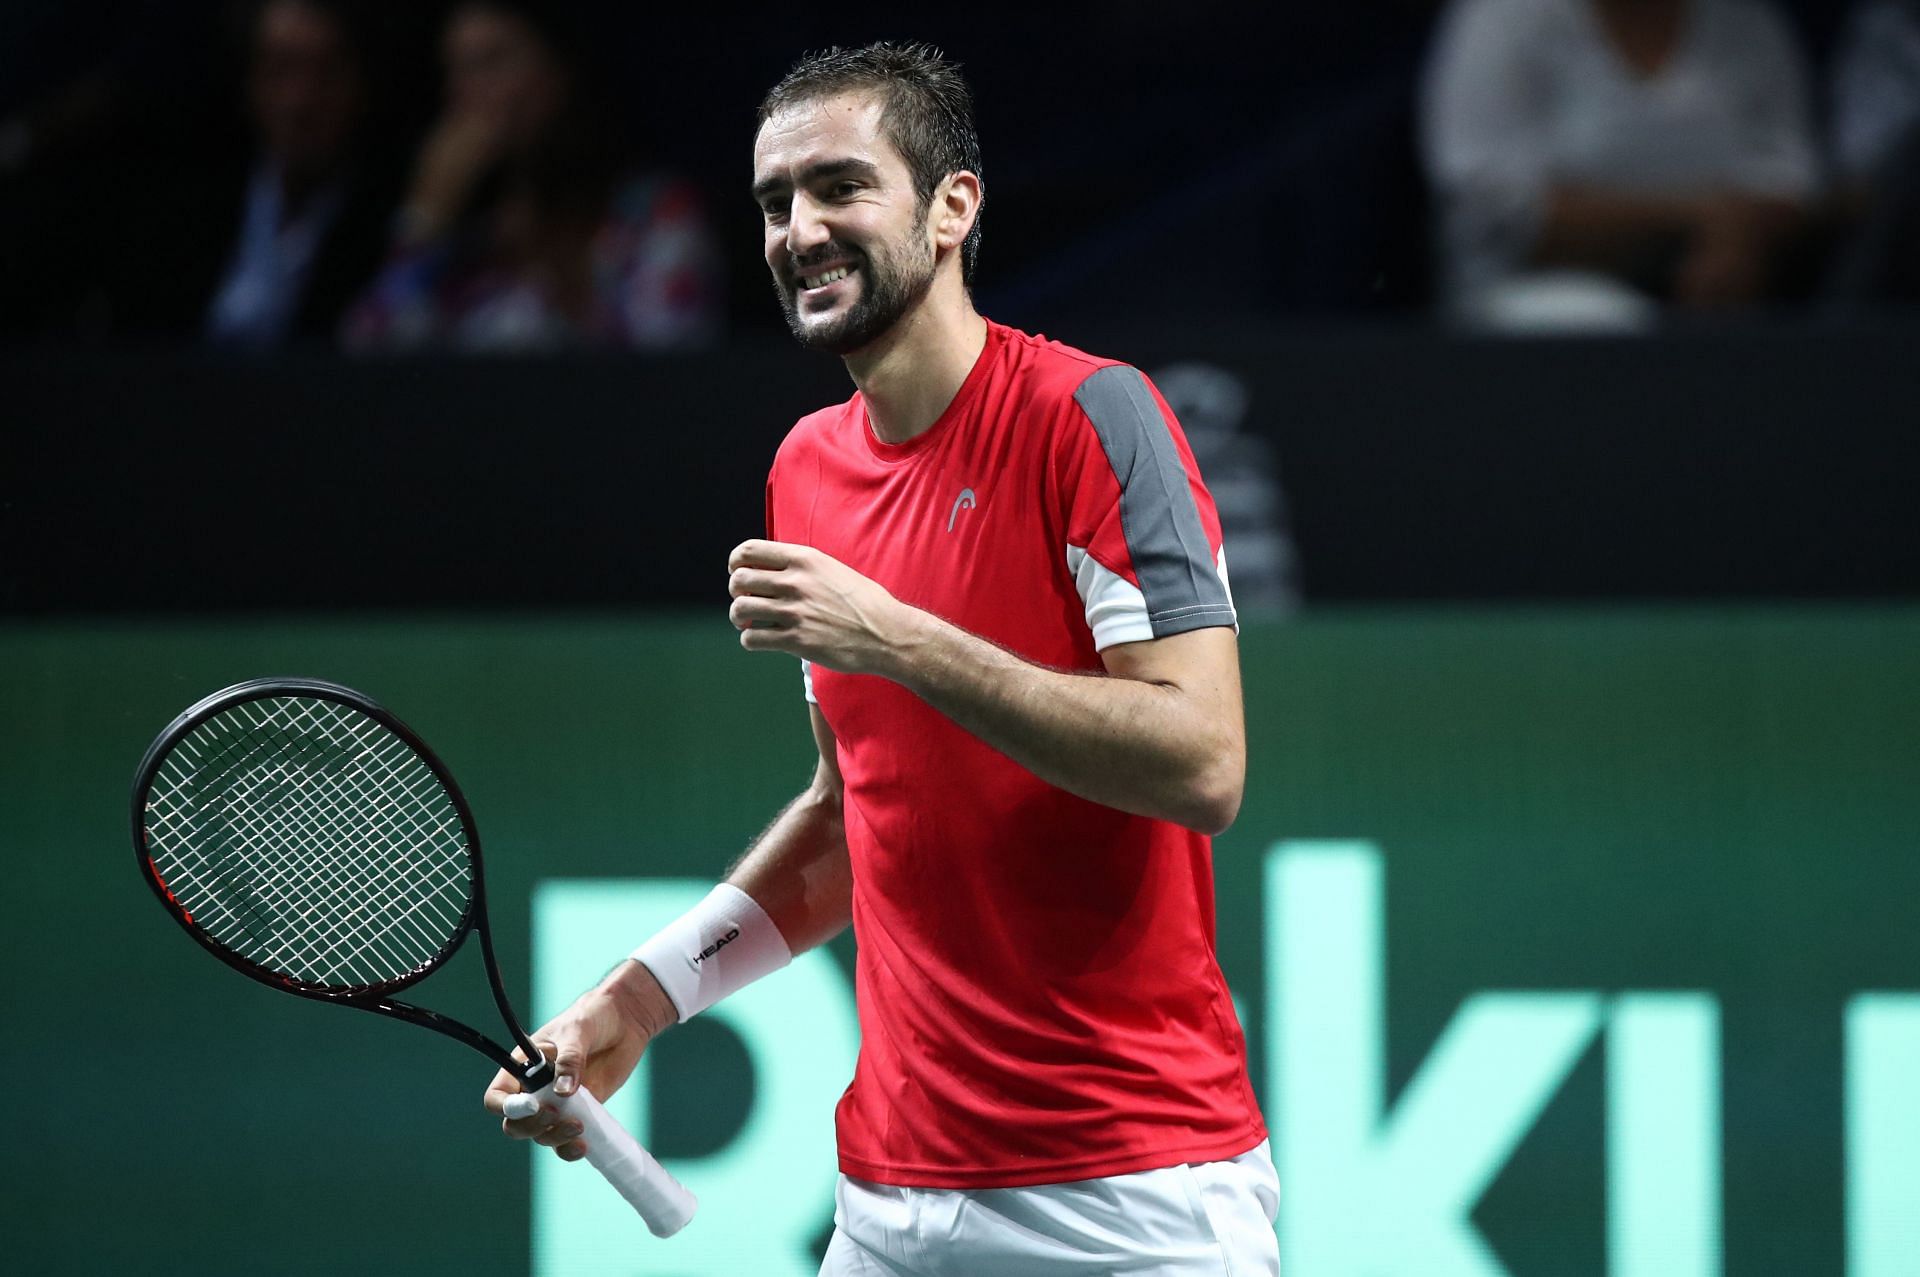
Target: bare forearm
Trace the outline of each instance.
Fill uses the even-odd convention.
[[[1036,665],[926,613],[916,613],[881,673],[906,687],[963,728],[1054,785],[1096,803],[1214,834],[1230,823],[1237,809],[1245,772],[1238,688],[1183,687],[1170,682],[1061,671]]]
[[[752,539],[730,555],[731,617],[747,650],[786,651],[831,670],[884,677],[909,689],[960,726],[1043,779],[1090,801],[1212,833],[1225,828],[1237,813],[1246,769],[1237,649],[1232,630],[1216,627],[1110,646],[1100,654],[1110,677],[1064,672],[1033,664],[900,600],[880,585],[812,547]],[[831,737],[816,711],[816,734]],[[823,765],[833,752],[822,746]]]
[[[769,920],[786,949],[774,963],[765,944],[751,938],[718,966],[709,965],[690,984],[676,974],[672,994],[660,974],[681,972],[683,957],[720,932],[702,930],[711,923],[714,897],[721,897],[720,912],[726,914],[728,893],[716,893],[611,971],[598,990],[610,997],[624,1019],[650,1037],[787,961],[788,957],[823,943],[847,925],[851,911],[851,879],[841,814],[841,795],[836,772],[823,761],[813,784],[782,811],[728,875],[728,884],[749,896],[766,918],[755,923],[728,916],[721,925],[735,927],[728,940],[740,937],[742,927],[754,926],[762,936]]]
[[[1614,272],[1630,272],[1643,268],[1649,261],[1670,260],[1683,249],[1702,218],[1702,201],[1675,197],[1645,196],[1568,185],[1549,192],[1545,218],[1531,255],[1535,265],[1588,267]]]
[[[815,784],[786,807],[728,874],[726,880],[753,898],[774,922],[792,953],[797,954],[828,941],[851,922],[851,871],[845,836],[840,793]]]

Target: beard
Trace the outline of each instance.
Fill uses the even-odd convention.
[[[820,256],[851,254],[854,258],[859,296],[840,315],[828,322],[807,324],[800,313],[797,296],[802,269],[789,264],[788,278],[773,281],[790,332],[805,349],[844,357],[868,346],[884,334],[927,295],[936,276],[932,252],[924,253],[924,217],[919,227],[874,255],[847,246],[831,245]]]

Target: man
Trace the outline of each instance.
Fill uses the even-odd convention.
[[[933,49],[882,45],[809,57],[767,96],[754,151],[754,194],[765,216],[765,255],[792,330],[805,346],[842,355],[859,393],[801,421],[779,451],[768,486],[769,539],[745,541],[730,556],[731,617],[746,648],[799,655],[819,758],[815,777],[709,897],[534,1036],[562,1079],[604,1096],[623,1083],[654,1034],[854,924],[862,1046],[855,1078],[837,1110],[842,1177],[823,1274],[1276,1272],[1276,1187],[1230,998],[1214,956],[1209,836],[1231,822],[1243,792],[1244,736],[1235,639],[1214,511],[1173,417],[1139,372],[986,322],[969,301],[983,192],[968,89]],[[584,1154],[578,1125],[548,1110],[504,1126],[574,1159]],[[518,1085],[502,1072],[485,1096],[496,1113]]]
[[[239,220],[204,317],[205,336],[219,344],[260,350],[303,339],[330,341],[350,300],[373,273],[383,254],[392,193],[368,148],[373,75],[369,14],[346,0],[266,0],[254,18],[247,76],[247,102],[259,149],[238,205]]]

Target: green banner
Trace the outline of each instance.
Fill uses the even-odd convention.
[[[1243,632],[1252,762],[1243,814],[1216,846],[1221,958],[1241,1006],[1284,1190],[1280,1229],[1287,1277],[1695,1277],[1773,1273],[1895,1277],[1920,1265],[1920,611],[1810,608],[1806,610],[1326,614]],[[17,625],[0,631],[0,839],[11,870],[5,1007],[21,1061],[1,1214],[13,1263],[23,1272],[811,1274],[831,1223],[831,1111],[856,1045],[846,939],[662,1040],[615,1108],[703,1198],[703,1215],[673,1241],[649,1238],[590,1173],[507,1144],[477,1104],[490,1068],[454,1043],[376,1017],[289,999],[230,973],[181,935],[146,893],[128,839],[127,783],[146,742],[191,700],[243,677],[302,673],[358,686],[408,720],[444,757],[470,797],[484,841],[501,964],[530,1019],[553,1010],[711,881],[809,776],[811,749],[794,661],[742,653],[719,615],[695,620],[605,618]],[[417,990],[421,1002],[493,1028],[476,954],[465,954]]]

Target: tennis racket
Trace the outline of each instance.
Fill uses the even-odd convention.
[[[518,1078],[526,1093],[582,1124],[588,1160],[663,1238],[691,1219],[697,1203],[582,1087],[565,1096],[553,1092],[554,1070],[521,1029],[501,983],[486,916],[480,842],[467,803],[445,766],[409,728],[365,696],[342,686],[309,679],[268,679],[236,684],[191,706],[158,736],[140,764],[131,795],[132,834],[141,872],[170,914],[207,950],[250,978],[298,996],[366,1010],[428,1028],[470,1046]],[[443,965],[476,932],[496,1005],[524,1060],[461,1022],[393,998]],[[514,1096],[523,1117],[532,1103]]]

